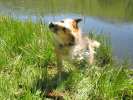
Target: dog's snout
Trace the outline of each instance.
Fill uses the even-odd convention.
[[[55,24],[51,22],[49,25],[50,30],[55,33],[57,33],[58,29],[58,26]]]
[[[49,28],[55,27],[53,26],[55,25],[51,22],[50,21]]]

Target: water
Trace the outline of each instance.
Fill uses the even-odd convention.
[[[7,15],[16,16],[22,20],[26,19],[30,16],[34,21],[40,16],[43,18],[46,23],[50,21],[63,19],[64,18],[75,18],[79,17],[83,18],[83,22],[79,25],[81,26],[84,33],[88,33],[90,31],[94,31],[98,34],[102,33],[110,35],[112,40],[113,50],[114,55],[119,58],[122,59],[126,57],[130,58],[133,63],[133,0],[0,0],[0,15]]]

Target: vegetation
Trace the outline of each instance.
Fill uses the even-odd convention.
[[[0,100],[43,100],[48,99],[47,97],[48,92],[54,92],[59,95],[62,95],[65,100],[115,100],[113,99],[119,100],[123,99],[124,100],[130,100],[133,96],[133,82],[132,78],[133,72],[127,68],[130,66],[126,62],[122,64],[117,63],[112,56],[111,47],[110,41],[106,37],[102,35],[98,35],[90,34],[90,37],[95,38],[101,42],[101,47],[96,51],[98,52],[96,56],[97,57],[97,61],[95,65],[91,66],[83,63],[78,66],[71,65],[67,62],[65,62],[65,67],[62,73],[63,80],[59,83],[57,83],[57,74],[56,59],[53,51],[52,40],[52,35],[45,24],[41,24],[41,21],[37,23],[33,23],[31,20],[23,21],[15,20],[9,17],[0,17],[0,76]]]

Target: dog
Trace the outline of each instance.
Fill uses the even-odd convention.
[[[66,60],[72,62],[84,60],[86,60],[88,64],[93,64],[94,62],[95,47],[96,48],[97,48],[101,45],[100,44],[98,41],[87,38],[89,37],[84,37],[81,33],[81,31],[78,24],[83,20],[80,18],[76,18],[78,19],[65,19],[60,21],[54,22],[50,22],[49,25],[49,29],[52,31],[54,40],[54,44],[55,50],[54,49],[57,59],[57,63],[59,74],[62,70],[63,64],[63,60]]]

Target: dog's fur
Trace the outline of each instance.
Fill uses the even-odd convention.
[[[62,20],[57,22],[51,22],[49,25],[50,30],[55,34],[53,34],[54,38],[55,51],[57,58],[57,63],[59,67],[59,71],[61,71],[61,66],[63,66],[62,62],[65,58],[66,59],[73,62],[74,61],[79,60],[77,61],[84,59],[90,64],[93,64],[94,60],[94,55],[95,51],[94,49],[99,47],[100,45],[100,43],[95,40],[90,39],[86,37],[83,37],[80,30],[78,26],[78,23],[83,19],[64,19],[66,20]]]

